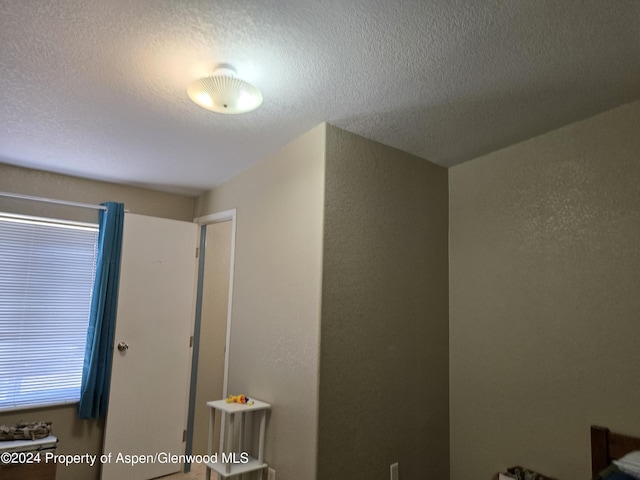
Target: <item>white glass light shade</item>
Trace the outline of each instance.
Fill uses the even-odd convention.
[[[229,114],[236,114],[249,112],[259,107],[263,101],[263,97],[260,91],[255,87],[247,82],[230,75],[215,75],[197,80],[190,85],[187,90],[188,95],[195,103],[204,108],[215,112]]]

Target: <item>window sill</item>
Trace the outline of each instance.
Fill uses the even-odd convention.
[[[70,401],[65,401],[48,403],[35,405],[21,406],[2,408],[0,408],[0,415],[7,413],[11,413],[23,411],[27,411],[39,409],[51,408],[69,406],[77,405],[79,402],[79,400],[68,400]]]

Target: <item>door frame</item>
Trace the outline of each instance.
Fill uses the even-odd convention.
[[[206,237],[204,232],[208,225],[224,222],[231,221],[231,229],[229,269],[229,283],[226,332],[223,374],[223,399],[228,395],[228,383],[231,330],[232,306],[235,264],[236,228],[236,208],[195,218],[192,221],[200,226],[200,255],[198,269],[198,274],[196,314],[194,321],[194,340],[192,356],[190,386],[188,404],[188,411],[185,454],[187,456],[193,453],[193,439],[195,415],[196,388],[198,369],[198,364],[200,332],[202,288],[204,271],[204,249],[203,241]],[[191,468],[191,463],[185,463],[184,471],[189,472]]]

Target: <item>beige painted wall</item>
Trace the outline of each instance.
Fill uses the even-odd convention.
[[[589,425],[600,424],[625,433],[640,435],[640,294],[640,102],[636,102],[450,169],[450,354],[451,480],[489,479],[497,470],[520,463],[557,478],[590,478]]]
[[[21,168],[0,164],[0,191],[52,198],[84,203],[97,204],[106,201],[124,202],[126,207],[135,213],[191,221],[193,217],[193,206],[194,202],[192,198],[113,184],[88,180]],[[77,405],[70,406],[0,413],[0,424],[28,421],[44,420],[53,422],[54,433],[59,439],[58,452],[64,454],[101,454],[104,424],[102,420],[79,420],[76,415]],[[92,210],[79,209],[0,197],[0,211],[54,217],[61,215],[83,221],[97,221],[97,213]],[[85,465],[58,467],[57,480],[93,480],[99,478],[99,468]]]
[[[325,125],[320,125],[286,146],[280,151],[199,198],[197,202],[197,216],[237,208],[237,222],[229,374],[229,394],[243,393],[273,404],[265,458],[281,480],[296,479],[314,480],[316,473],[318,369],[322,244]]]
[[[108,201],[117,201],[125,204],[125,208],[137,214],[189,221],[193,219],[194,198],[110,183],[91,180],[16,167],[0,163],[0,191],[83,203],[98,204]],[[0,196],[0,210],[47,217],[55,217],[61,214],[80,221],[96,221],[97,217],[95,211],[22,200],[18,200]]]
[[[329,126],[327,140],[320,376],[318,480],[389,478],[390,463],[399,462],[400,479],[448,478],[448,226],[447,170],[417,157]]]
[[[232,226],[231,220],[206,226],[206,238],[201,319],[195,411],[194,422],[193,453],[203,455],[208,452],[208,432],[210,411],[205,402],[223,398],[224,365],[227,323]],[[215,439],[219,439],[220,421],[216,425]],[[217,448],[218,442],[213,446]]]

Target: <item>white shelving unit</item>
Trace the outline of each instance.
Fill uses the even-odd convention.
[[[209,436],[208,451],[209,455],[218,454],[217,462],[206,462],[206,480],[211,480],[211,470],[216,471],[223,478],[234,476],[266,468],[268,464],[264,463],[264,448],[266,429],[266,415],[271,405],[262,401],[254,400],[252,405],[229,403],[224,400],[206,402],[210,409]],[[245,452],[245,419],[247,414],[255,415],[259,421],[258,452]],[[216,411],[221,411],[221,422],[225,428],[221,436],[220,452],[213,452],[213,441]],[[235,453],[235,461],[227,462],[223,461],[234,455]],[[236,428],[236,417],[239,417],[239,428]],[[236,434],[240,437],[235,438]]]

